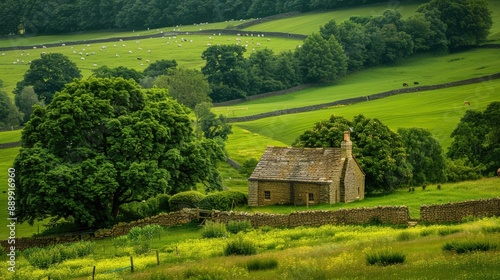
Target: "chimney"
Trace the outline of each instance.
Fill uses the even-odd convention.
[[[350,132],[348,131],[344,131],[344,140],[341,142],[342,158],[352,158],[352,143],[350,139]]]

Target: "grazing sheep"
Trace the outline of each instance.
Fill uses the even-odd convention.
[[[182,47],[182,44],[178,44],[178,47]]]
[[[93,64],[94,67],[97,67],[97,64]]]
[[[85,57],[81,57],[81,60],[85,60]]]
[[[3,56],[5,56],[5,53],[0,54]]]
[[[133,53],[131,50],[127,51],[131,54]]]
[[[137,57],[137,60],[142,60],[142,58],[141,57]]]
[[[138,50],[142,50],[143,49],[139,47]]]
[[[403,83],[403,87],[408,87],[410,86],[406,83]]]
[[[464,101],[464,105],[469,105],[470,106],[471,105],[469,101]]]
[[[115,57],[120,57],[119,54],[115,54]]]
[[[146,60],[146,63],[150,63],[150,60]]]
[[[149,53],[152,51],[150,50],[146,51]]]
[[[255,44],[258,46],[261,46],[261,44],[259,43]]]
[[[63,43],[62,46],[66,46],[67,45]]]

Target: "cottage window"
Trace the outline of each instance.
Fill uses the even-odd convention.
[[[314,202],[314,193],[308,193],[308,201],[310,202]]]
[[[270,200],[271,198],[271,192],[269,191],[264,191],[264,199],[266,200]]]

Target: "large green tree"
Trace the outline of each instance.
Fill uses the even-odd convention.
[[[228,135],[232,133],[231,130],[231,125],[227,123],[226,118],[222,115],[218,116],[210,110],[212,107],[212,103],[204,102],[196,105],[194,112],[196,117],[196,128],[197,134],[210,139],[215,139],[219,138],[223,140],[223,141],[227,140]]]
[[[172,69],[165,75],[158,76],[154,81],[155,86],[168,89],[170,95],[180,103],[192,109],[194,109],[197,104],[204,102],[210,102],[209,93],[210,95],[210,87],[204,75],[200,71],[192,69]]]
[[[491,14],[491,12],[488,7],[488,2],[484,0],[433,0],[420,6],[417,11],[421,13],[426,13],[435,9],[440,12],[435,14],[446,26],[445,34],[450,48],[455,49],[462,47],[472,46],[476,46],[485,41],[493,24]]]
[[[406,161],[407,156],[403,143],[400,136],[391,130],[377,119],[373,119],[367,118],[362,115],[357,115],[350,121],[342,117],[334,116],[327,120],[316,123],[312,129],[304,132],[295,142],[293,145],[307,147],[340,147],[340,143],[343,138],[342,136],[344,131],[351,130],[351,136],[353,143],[353,153],[366,174],[365,183],[367,193],[390,192],[400,187],[406,186],[410,183],[411,177],[411,165]]]
[[[475,167],[483,166],[486,174],[493,174],[500,166],[500,125],[498,121],[500,118],[500,102],[496,101],[489,104],[484,112],[473,110],[468,110],[462,118],[457,126],[454,130],[451,135],[453,139],[452,143],[448,151],[448,156],[452,159],[462,159],[467,165]]]
[[[432,135],[430,131],[420,128],[400,128],[397,132],[401,137],[408,155],[408,161],[412,167],[412,178],[410,182],[411,185],[420,185],[426,183],[431,183],[446,182],[446,159],[442,148],[440,144]]]
[[[125,67],[124,66],[120,66],[113,68],[109,68],[108,66],[104,65],[92,70],[92,76],[99,78],[115,78],[120,77],[126,79],[126,80],[131,79],[138,83],[144,78],[144,74],[134,69]]]
[[[32,86],[39,99],[47,104],[51,102],[53,97],[56,92],[62,89],[64,85],[72,81],[76,78],[81,78],[81,74],[80,71],[74,62],[64,55],[59,53],[48,53],[46,54],[41,54],[41,58],[33,60],[28,71],[25,73],[22,81],[18,82],[14,91],[15,94],[20,94],[24,87],[28,86]]]
[[[22,123],[23,115],[18,109],[12,101],[4,90],[0,88],[0,127],[7,126],[17,126]]]
[[[161,193],[171,194],[190,189],[200,182],[206,183],[207,190],[221,189],[221,182],[215,167],[216,162],[225,157],[221,145],[210,139],[196,140],[188,113],[188,109],[169,97],[166,90],[156,88],[148,90],[141,89],[135,82],[121,78],[111,79],[91,78],[72,82],[55,95],[53,102],[45,107],[36,106],[29,121],[23,130],[21,150],[14,163],[17,181],[17,193],[16,212],[19,221],[31,222],[48,217],[59,218],[72,216],[78,224],[95,227],[108,225],[114,221],[122,204],[135,201],[142,201]]]
[[[15,95],[15,102],[16,106],[20,109],[18,110],[23,113],[23,123],[25,123],[30,120],[29,119],[33,110],[33,106],[36,105],[44,106],[44,103],[38,100],[38,98],[33,88],[34,87],[28,86],[30,87],[24,87],[21,91],[20,93]]]
[[[301,47],[296,50],[305,82],[330,82],[345,74],[347,70],[347,58],[342,48],[334,36],[330,36],[328,40],[325,40],[319,33],[314,33],[306,39]]]

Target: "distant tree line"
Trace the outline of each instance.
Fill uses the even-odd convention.
[[[381,0],[349,0],[345,1],[335,0],[240,0],[233,1],[223,0],[51,0],[43,1],[21,0],[1,0],[0,5],[0,35],[18,34],[24,32],[30,34],[58,34],[79,31],[88,31],[121,28],[126,29],[142,29],[210,22],[220,22],[230,20],[256,18],[294,11],[306,12],[321,9],[330,9],[351,6],[377,3]]]
[[[247,59],[242,55],[247,49],[241,46],[211,46],[202,55],[207,64],[202,68],[202,72],[207,76],[212,90],[210,96],[215,103],[272,91],[286,89],[302,83],[318,83],[331,82],[350,72],[379,65],[396,63],[413,54],[425,52],[444,52],[477,45],[485,41],[492,25],[491,13],[488,9],[486,0],[463,0],[459,1],[443,0],[434,0],[419,6],[416,14],[404,20],[398,10],[387,10],[380,16],[354,16],[338,25],[333,19],[319,29],[319,33],[313,33],[295,50],[276,55],[270,50],[253,51]]]

